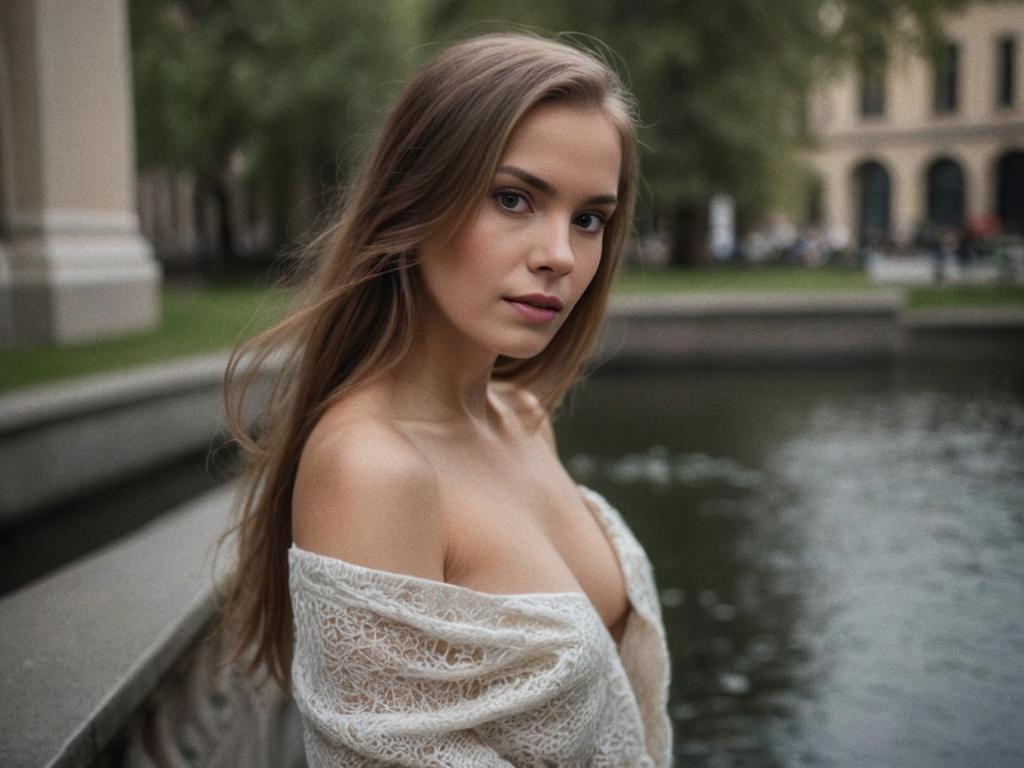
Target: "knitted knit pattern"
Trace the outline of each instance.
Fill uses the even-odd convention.
[[[581,592],[495,595],[431,580],[366,568],[292,547],[289,553],[291,594],[295,626],[293,674],[294,696],[304,721],[307,758],[311,768],[350,766],[445,766],[449,768],[504,766],[665,767],[670,763],[671,731],[666,711],[669,670],[664,631],[650,561],[617,512],[598,493],[580,489],[618,554],[633,609],[618,649],[587,597]]]

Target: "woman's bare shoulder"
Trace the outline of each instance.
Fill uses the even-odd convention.
[[[358,399],[329,409],[316,425],[301,453],[292,496],[292,525],[294,542],[301,548],[371,568],[442,580],[444,575],[444,540],[438,483],[434,467],[418,448],[392,424],[363,410]]]

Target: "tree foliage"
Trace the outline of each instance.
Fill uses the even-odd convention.
[[[203,190],[223,198],[229,167],[242,165],[249,179],[270,198],[282,225],[295,203],[297,181],[305,175],[330,176],[337,160],[342,172],[358,153],[359,139],[367,133],[387,95],[387,86],[402,79],[402,59],[398,52],[411,42],[400,34],[408,28],[396,23],[393,3],[352,0],[130,0],[139,162],[142,167],[155,166],[192,172]]]

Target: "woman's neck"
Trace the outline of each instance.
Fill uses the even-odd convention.
[[[453,366],[441,364],[414,353],[410,357],[421,358],[403,361],[390,375],[397,414],[407,420],[439,422],[489,423],[491,416],[488,398],[488,389],[493,362],[476,370],[457,369]]]
[[[494,412],[488,397],[492,373],[496,358],[493,353],[466,344],[463,339],[457,339],[436,324],[424,322],[406,357],[389,375],[396,412],[410,420],[482,426],[490,426],[493,422]]]

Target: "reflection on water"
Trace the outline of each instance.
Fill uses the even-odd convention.
[[[1024,393],[1019,372],[913,374],[894,369],[773,372],[738,371],[613,374],[593,378],[558,424],[561,450],[575,478],[603,492],[621,509],[655,561],[674,663],[672,707],[679,764],[700,766],[890,766],[931,768],[1024,765]]]

